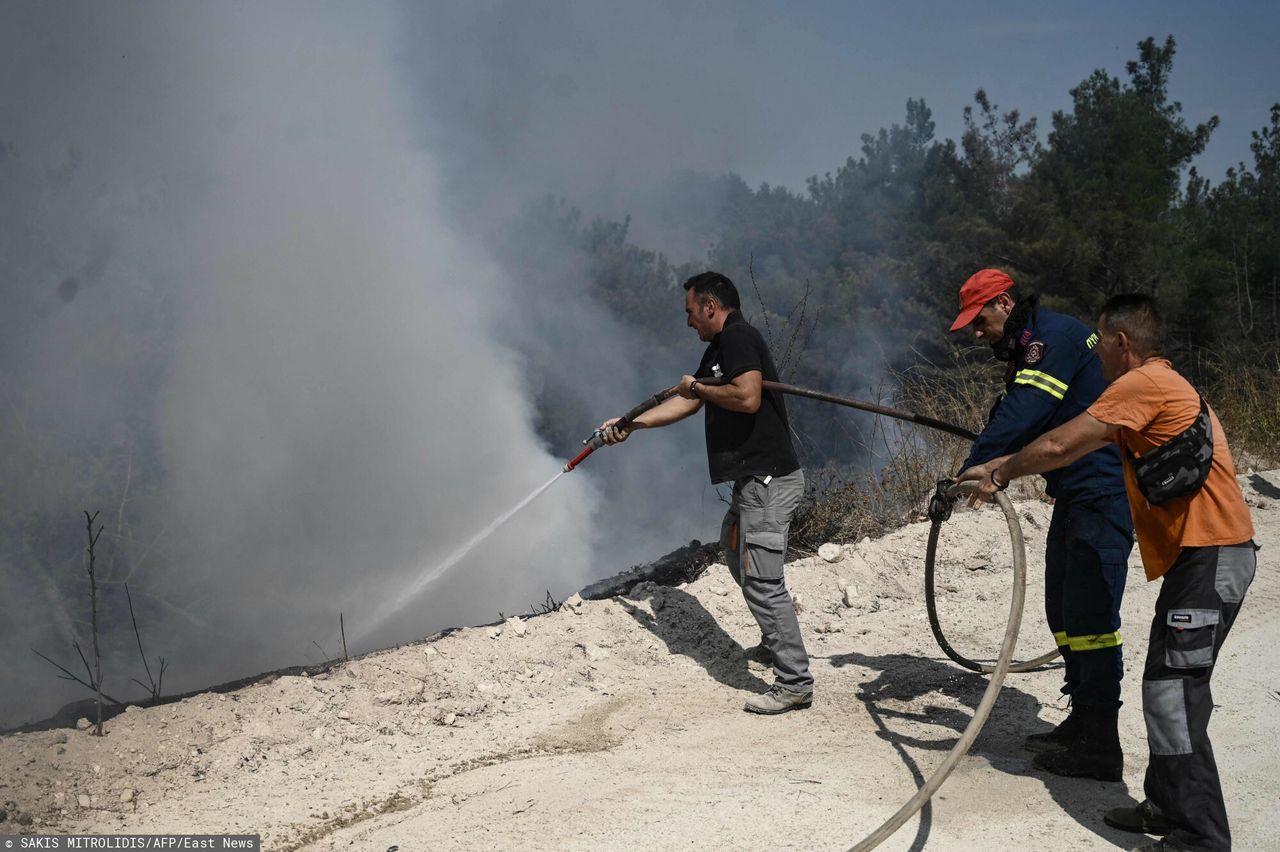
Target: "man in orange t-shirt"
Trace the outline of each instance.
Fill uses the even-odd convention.
[[[1220,783],[1207,728],[1213,705],[1210,680],[1218,655],[1252,580],[1256,565],[1252,522],[1237,481],[1224,431],[1210,409],[1214,453],[1207,478],[1199,489],[1159,505],[1151,504],[1140,489],[1131,462],[1185,431],[1200,415],[1200,394],[1161,356],[1159,315],[1153,300],[1143,294],[1127,294],[1110,298],[1099,315],[1099,342],[1095,348],[1110,386],[1085,412],[1016,453],[967,471],[961,479],[980,481],[979,497],[989,501],[1013,479],[1061,467],[1111,441],[1126,455],[1125,483],[1147,579],[1162,578],[1143,676],[1143,703],[1150,759],[1144,783],[1146,799],[1135,808],[1113,808],[1103,817],[1108,824],[1130,831],[1165,835],[1164,839],[1138,849],[1230,850],[1231,840]]]

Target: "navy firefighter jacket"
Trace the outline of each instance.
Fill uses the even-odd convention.
[[[1077,416],[1093,403],[1106,387],[1099,360],[1092,351],[1098,336],[1079,320],[1035,306],[1026,326],[1018,335],[1004,393],[990,413],[988,423],[974,443],[961,470],[1019,450],[1039,436]],[[1122,462],[1116,446],[1110,445],[1082,457],[1067,467],[1044,474],[1050,497],[1066,499],[1109,497],[1124,492]]]

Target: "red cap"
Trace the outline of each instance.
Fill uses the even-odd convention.
[[[970,277],[961,287],[959,293],[960,312],[950,329],[951,332],[959,331],[970,324],[985,305],[999,295],[1013,288],[1014,282],[1007,274],[997,269],[989,268],[981,270]]]

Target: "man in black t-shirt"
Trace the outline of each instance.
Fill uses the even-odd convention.
[[[705,431],[711,482],[733,482],[732,502],[722,524],[721,539],[729,568],[762,632],[761,645],[752,656],[772,660],[776,682],[767,693],[749,698],[744,710],[770,715],[811,706],[813,683],[795,609],[784,580],[784,559],[791,519],[804,491],[804,479],[791,440],[783,395],[762,389],[762,381],[778,381],[776,368],[761,334],[741,316],[739,295],[728,277],[709,271],[685,281],[687,322],[708,345],[695,375],[683,375],[676,395],[630,422],[624,431],[615,427],[616,418],[602,423],[607,443],[619,443],[636,429],[668,426],[705,408]]]

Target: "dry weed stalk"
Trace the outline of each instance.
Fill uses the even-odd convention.
[[[152,703],[158,702],[161,697],[163,675],[167,668],[167,661],[162,657],[158,657],[158,677],[153,677],[144,651],[136,618],[132,604],[131,595],[127,583],[124,584],[132,624],[138,648],[149,682],[145,684],[135,678],[131,679],[137,684],[149,690]]]
[[[79,654],[86,668],[89,681],[82,680],[67,669],[35,649],[29,649],[35,654],[63,673],[58,678],[76,682],[91,690],[98,691],[97,687],[93,682],[93,677],[87,661],[83,654],[78,642],[73,642],[73,647]],[[105,693],[100,693],[102,698],[120,707],[125,707],[124,703]]]
[[[778,376],[781,381],[788,381],[793,370],[803,359],[804,353],[812,339],[821,314],[819,309],[806,329],[806,316],[808,308],[808,302],[812,289],[811,283],[806,278],[802,294],[784,319],[784,325],[788,329],[786,342],[777,364]],[[754,274],[754,257],[752,253],[748,260],[748,273],[760,307],[762,321],[764,325],[766,343],[770,352],[777,353],[778,349],[774,344],[768,309]]]
[[[345,635],[345,626],[343,613],[340,610],[340,631],[342,640],[343,654],[344,661],[349,662],[350,658],[349,657]]]
[[[96,697],[96,722],[94,735],[99,737],[103,736],[102,702],[103,696],[101,688],[102,684],[101,659],[97,617],[97,596],[95,566],[95,547],[103,528],[100,525],[96,534],[93,529],[93,525],[99,513],[95,511],[92,515],[85,509],[84,514],[86,520],[88,563],[87,571],[90,582],[91,604],[91,631],[95,661],[94,676],[94,686]]]
[[[95,692],[96,718],[94,735],[103,736],[103,716],[102,703],[104,698],[117,706],[124,706],[123,703],[106,694],[102,690],[101,658],[97,619],[96,559],[95,547],[102,532],[101,525],[95,534],[93,526],[98,514],[84,511],[88,541],[87,551],[88,555],[87,571],[90,582],[91,614],[91,629],[95,662],[91,667],[77,639],[72,644],[86,670],[87,681],[80,678],[42,653],[32,648],[32,652],[62,672],[60,678],[74,681]]]
[[[541,604],[533,604],[530,608],[531,612],[541,615],[557,611],[562,606],[562,601],[557,601],[548,589],[546,593],[545,601]]]

